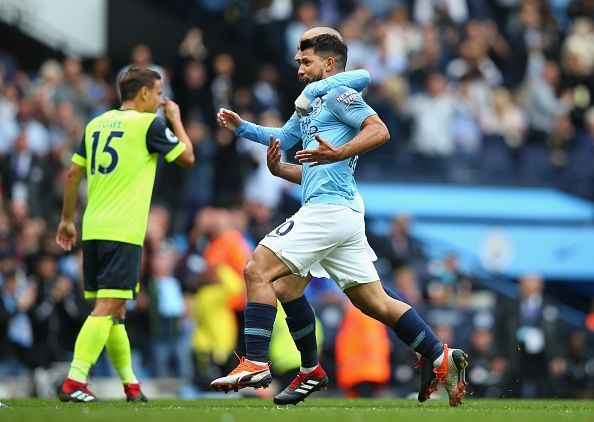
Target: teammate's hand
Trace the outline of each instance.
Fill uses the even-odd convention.
[[[312,101],[307,98],[303,91],[295,101],[295,107],[296,113],[300,116],[304,116],[309,115],[312,110],[311,105]]]
[[[226,109],[221,107],[217,115],[217,121],[220,126],[229,130],[233,132],[244,122],[239,115],[231,110]]]
[[[166,98],[162,103],[163,110],[165,113],[168,119],[172,122],[177,121],[181,121],[181,114],[179,106],[174,102],[168,98]]]
[[[56,241],[60,247],[66,251],[71,251],[72,247],[76,242],[76,228],[74,222],[70,222],[62,220],[59,225],[56,236]]]
[[[281,152],[281,147],[280,149],[281,142],[278,138],[275,142],[274,136],[270,135],[270,142],[267,151],[267,165],[272,175],[278,176],[280,168]]]
[[[295,158],[300,164],[307,163],[311,163],[310,167],[336,162],[342,160],[341,154],[339,149],[333,147],[329,142],[325,140],[318,134],[315,138],[319,145],[316,149],[306,150],[301,150],[296,153]]]

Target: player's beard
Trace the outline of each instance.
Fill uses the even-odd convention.
[[[323,70],[319,70],[321,71],[316,75],[311,78],[306,77],[308,76],[299,77],[300,82],[301,82],[307,85],[308,84],[314,82],[316,82],[322,79],[324,75]]]

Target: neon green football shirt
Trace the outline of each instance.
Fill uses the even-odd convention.
[[[86,127],[81,144],[72,157],[72,162],[86,168],[88,183],[88,203],[83,217],[82,232],[82,240],[107,240],[118,241],[142,246],[146,233],[147,222],[156,170],[158,155],[163,155],[167,162],[173,162],[187,147],[167,128],[165,120],[153,113],[141,113],[134,110],[111,110],[92,120]]]

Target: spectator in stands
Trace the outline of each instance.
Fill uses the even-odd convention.
[[[415,21],[422,25],[433,23],[440,21],[452,22],[456,24],[461,24],[467,20],[468,16],[468,9],[466,1],[452,0],[417,0],[414,4],[414,15]]]
[[[472,386],[472,392],[475,397],[481,397],[496,398],[501,395],[501,387],[502,373],[498,371],[497,366],[492,364],[495,355],[494,351],[495,347],[495,343],[492,331],[485,329],[479,329],[472,332],[471,343],[471,348],[474,358],[474,362],[467,375]]]
[[[176,97],[179,101],[180,107],[184,112],[184,121],[191,119],[196,119],[211,124],[215,124],[211,115],[214,115],[212,99],[212,93],[208,85],[208,72],[204,63],[192,59],[185,64],[180,76],[181,81],[178,81],[176,85]]]
[[[561,98],[557,96],[556,91],[559,85],[559,68],[556,62],[552,60],[548,60],[544,65],[542,73],[528,81],[523,100],[526,106],[528,114],[529,128],[528,141],[539,144],[546,144],[548,138],[554,129],[559,117],[565,115],[569,112],[571,105],[571,98],[567,94]]]
[[[529,398],[546,397],[549,385],[544,381],[548,375],[551,362],[563,355],[562,344],[559,331],[558,311],[553,301],[544,295],[544,282],[541,277],[535,274],[527,274],[520,278],[518,285],[519,289],[519,300],[506,303],[500,309],[498,336],[500,340],[498,344],[498,355],[504,359],[507,365],[505,385],[503,392],[505,396]]]
[[[17,89],[15,85],[6,81],[2,80],[2,75],[0,71],[0,158],[11,151],[18,135],[19,129],[17,122],[17,112],[19,107],[18,102],[19,102]]]
[[[250,174],[246,178],[244,188],[245,204],[252,224],[248,233],[252,242],[256,242],[270,232],[280,221],[273,219],[273,214],[280,204],[283,190],[289,185],[282,179],[272,176],[267,166],[267,149],[261,145],[242,138],[238,140],[238,146],[244,154],[246,160],[250,160],[254,167]],[[259,124],[266,127],[278,127],[283,126],[280,117],[276,111],[268,110],[260,115]]]
[[[302,34],[309,29],[320,25],[318,18],[318,8],[315,2],[308,0],[297,3],[295,10],[295,19],[286,26],[284,37],[285,39],[286,59],[291,65],[296,66],[294,59],[295,52]]]
[[[452,155],[455,149],[454,136],[454,122],[457,105],[454,99],[449,95],[447,83],[443,75],[436,73],[429,76],[426,84],[427,94],[416,94],[412,96],[406,108],[412,120],[413,127],[410,140],[412,149],[423,159],[419,164],[423,166],[427,172],[439,173],[443,174],[446,159]]]
[[[218,110],[222,107],[226,108],[231,107],[233,96],[233,77],[235,73],[235,62],[233,58],[230,54],[225,53],[215,56],[213,66],[214,72],[213,79],[210,86],[213,100],[213,110]]]
[[[87,93],[92,104],[91,118],[97,116],[110,109],[113,104],[116,103],[116,94],[113,82],[113,77],[112,73],[111,62],[108,57],[103,56],[96,59],[93,63],[92,73],[89,76],[87,88]]]
[[[388,334],[384,325],[365,315],[349,303],[347,311],[343,319],[336,337],[336,347],[335,352],[337,372],[337,384],[345,393],[348,398],[361,397],[366,398],[376,396],[390,379],[390,347]]]
[[[264,64],[258,67],[256,80],[252,86],[252,91],[255,102],[255,110],[257,111],[264,112],[270,110],[278,110],[280,107],[280,99],[278,95],[279,76],[275,67],[270,64]]]
[[[417,309],[423,310],[424,305],[424,301],[417,274],[413,268],[409,267],[399,267],[393,271],[393,282],[395,290],[405,303],[406,303]]]
[[[30,319],[28,313],[35,302],[37,293],[34,285],[28,284],[23,274],[17,271],[13,262],[4,262],[0,286],[0,345],[0,376],[3,377],[20,375],[25,367],[31,367],[30,350],[33,344],[33,337]]]
[[[415,262],[423,258],[420,245],[417,239],[413,237],[410,231],[411,220],[410,216],[404,215],[397,215],[392,219],[390,232],[388,237],[371,237],[370,240],[377,255],[388,259],[393,268],[398,268],[409,265],[415,264]]]
[[[19,102],[18,122],[25,137],[29,150],[36,155],[43,157],[50,151],[50,143],[49,134],[46,127],[37,119],[36,114],[39,114],[39,105],[35,100],[28,98],[24,98]]]
[[[141,68],[146,68],[157,72],[161,76],[161,80],[163,87],[162,97],[173,99],[173,92],[170,85],[169,78],[163,67],[153,62],[153,54],[149,46],[145,44],[136,44],[131,51],[130,57],[131,63],[120,69],[116,76],[116,87],[118,87],[117,83],[125,72],[129,69],[130,66],[134,65]],[[119,87],[118,89],[118,98],[119,96]]]
[[[34,286],[37,293],[35,303],[30,311],[30,316],[32,321],[34,341],[33,345],[35,352],[33,356],[36,366],[47,368],[54,362],[66,362],[70,358],[69,353],[74,349],[74,341],[86,314],[85,308],[80,290],[75,288],[73,282],[67,277],[59,273],[55,256],[44,254],[37,259],[35,275],[31,277],[30,283]]]
[[[64,102],[68,102],[72,104],[77,113],[84,121],[88,121],[94,110],[94,106],[93,99],[90,95],[90,78],[83,71],[81,62],[78,58],[70,57],[64,60],[63,65],[64,77],[61,84],[56,87],[53,100],[56,105]]]
[[[41,216],[46,212],[48,200],[51,196],[44,193],[51,192],[52,176],[48,168],[49,162],[38,155],[34,152],[30,145],[30,139],[26,130],[23,130],[19,132],[14,148],[10,154],[4,158],[5,161],[2,166],[2,175],[3,191],[7,193],[8,198],[28,204],[29,214],[33,216]]]
[[[584,118],[584,125],[582,129],[578,130],[568,151],[567,161],[567,165],[563,174],[563,187],[570,192],[583,197],[591,199],[594,198],[594,167],[592,163],[594,160],[594,106],[586,111]]]
[[[563,92],[567,92],[571,100],[572,108],[568,117],[572,126],[579,131],[582,128],[588,129],[587,113],[594,103],[592,99],[594,95],[594,63],[589,54],[592,48],[588,40],[594,40],[594,25],[590,19],[578,19],[572,27],[572,32],[565,41],[562,52],[562,64],[564,72],[561,79],[560,88]]]
[[[594,356],[589,349],[587,334],[583,331],[574,330],[570,333],[567,344],[567,353],[562,357],[558,357],[550,361],[549,370],[552,376],[551,389],[551,396],[562,398],[569,398],[592,399],[594,392],[591,385],[592,371],[592,365],[594,365]]]
[[[189,326],[187,316],[187,311],[180,282],[174,277],[173,273],[177,258],[175,251],[172,246],[163,242],[158,245],[152,260],[152,276],[149,280],[148,287],[151,309],[150,307],[151,334],[153,339],[154,375],[158,377],[189,377],[193,372],[190,353]]]

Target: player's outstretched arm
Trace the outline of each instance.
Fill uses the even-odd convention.
[[[86,169],[78,164],[72,163],[67,174],[64,189],[63,207],[61,219],[57,230],[56,241],[60,247],[69,252],[76,243],[76,228],[74,222],[74,214],[78,193],[79,186]]]
[[[267,151],[267,165],[270,171],[273,175],[284,179],[296,184],[301,184],[302,176],[302,166],[281,162],[281,144],[280,140],[270,136],[269,145]]]
[[[173,129],[174,134],[179,140],[185,144],[185,148],[181,154],[174,161],[179,167],[191,167],[195,162],[195,158],[192,144],[186,132],[181,119],[181,113],[178,105],[168,98],[163,101],[163,109]]]
[[[265,127],[243,120],[238,114],[231,110],[221,108],[217,114],[217,121],[220,126],[231,131],[236,135],[267,146],[269,145],[269,137],[272,136],[276,139],[279,139],[281,143],[281,149],[285,150],[289,149],[301,140],[301,132],[298,117],[294,114],[285,124],[282,128]]]
[[[296,113],[300,115],[308,115],[311,110],[311,102],[317,97],[323,96],[333,89],[343,86],[354,89],[360,92],[368,86],[371,80],[369,72],[363,69],[342,72],[327,78],[308,84],[302,92],[295,102]]]

